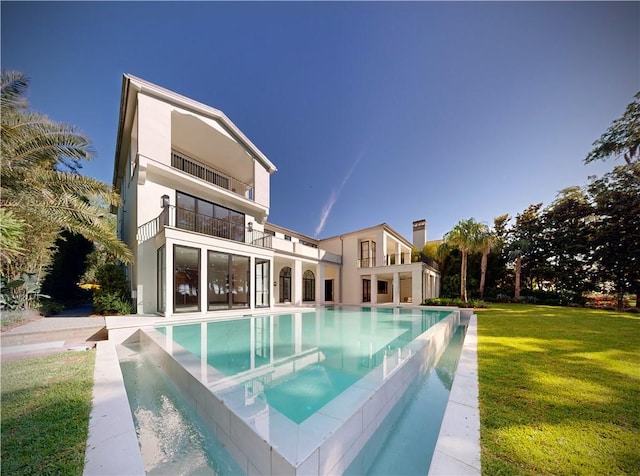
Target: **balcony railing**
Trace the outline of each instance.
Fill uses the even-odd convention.
[[[391,254],[385,255],[385,264],[388,265],[404,264],[408,264],[412,262],[412,256],[411,252],[405,252],[403,253],[395,254]]]
[[[272,236],[250,227],[245,227],[243,223],[235,223],[230,221],[196,213],[190,210],[168,205],[159,216],[140,226],[137,233],[137,242],[141,243],[152,238],[165,227],[171,227],[195,232],[264,248],[272,249]]]
[[[172,151],[171,156],[171,166],[188,174],[199,178],[212,184],[230,191],[236,194],[244,197],[250,200],[254,200],[254,190],[252,186],[219,171],[207,165],[205,165],[176,151]]]

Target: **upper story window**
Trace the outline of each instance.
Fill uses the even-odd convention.
[[[364,240],[360,242],[360,259],[361,267],[372,267],[376,266],[376,242],[371,240]]]
[[[176,203],[176,226],[179,228],[237,241],[245,242],[245,215],[241,213],[222,206],[181,192],[177,192]]]
[[[285,233],[284,238],[285,240],[290,241],[292,240],[292,237],[290,235],[286,235]]]

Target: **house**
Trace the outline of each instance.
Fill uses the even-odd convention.
[[[386,224],[320,240],[269,223],[270,177],[277,170],[274,164],[220,111],[133,76],[123,76],[113,184],[123,200],[117,211],[119,236],[132,250],[136,261],[127,270],[137,313],[169,316],[181,314],[206,315],[222,310],[271,308],[279,304],[376,303],[416,303],[439,294],[439,273],[435,264],[411,261],[412,244],[421,249],[426,239],[426,222],[414,222],[414,244],[408,241]]]

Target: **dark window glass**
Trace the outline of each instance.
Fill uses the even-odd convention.
[[[303,273],[303,301],[315,301],[315,277],[313,271],[308,270]]]
[[[199,295],[200,261],[200,249],[174,245],[174,308],[176,312],[191,312],[200,310]]]

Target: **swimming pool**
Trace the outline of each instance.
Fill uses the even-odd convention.
[[[140,334],[141,346],[152,353],[243,469],[268,474],[313,474],[342,473],[381,424],[412,382],[432,369],[458,325],[459,312],[411,309],[335,307],[306,312],[246,317],[227,320],[164,325]]]

